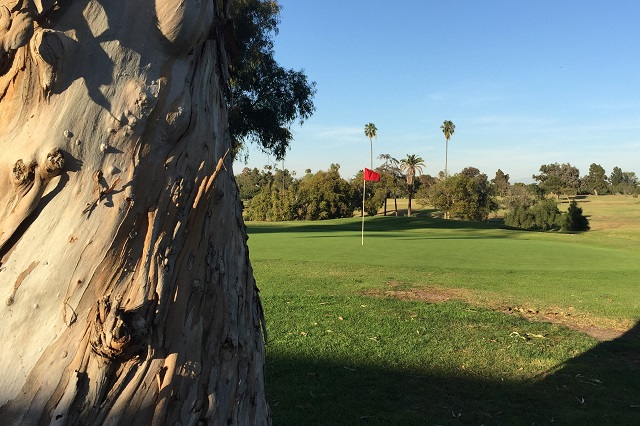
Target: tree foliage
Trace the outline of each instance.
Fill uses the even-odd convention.
[[[333,163],[328,171],[320,171],[314,174],[309,173],[299,180],[293,178],[287,170],[278,170],[275,175],[268,171],[263,172],[256,178],[254,172],[246,169],[236,178],[241,182],[247,181],[250,186],[255,182],[261,187],[252,199],[245,199],[247,206],[245,210],[245,216],[248,220],[267,221],[300,220],[318,220],[351,217],[359,204],[358,190],[348,182],[340,177],[339,170],[339,165]],[[252,180],[246,179],[244,175],[253,175]],[[378,208],[383,204],[380,200]],[[285,186],[280,183],[284,180]]]
[[[372,142],[373,138],[377,138],[377,130],[378,130],[374,123],[367,123],[364,128],[364,133],[366,137],[370,140],[370,167],[373,168],[373,155]]]
[[[564,231],[568,231],[577,232],[586,231],[590,229],[589,222],[588,218],[584,216],[582,208],[578,207],[576,200],[572,200],[569,206],[567,213],[563,215],[561,223],[561,229]]]
[[[427,191],[427,199],[429,203],[443,212],[447,217],[478,221],[487,220],[491,212],[497,210],[498,205],[493,194],[493,190],[485,174],[481,173],[477,168],[467,167],[462,172],[438,181]]]
[[[507,196],[509,192],[510,187],[509,178],[510,178],[509,174],[505,174],[501,169],[497,169],[495,177],[491,181],[495,191],[496,195],[503,197]]]
[[[547,231],[560,229],[562,221],[562,215],[557,206],[557,202],[551,198],[547,198],[539,200],[533,204],[529,204],[525,202],[521,203],[514,203],[504,217],[505,225],[526,230],[538,230]]]
[[[582,191],[590,194],[599,195],[606,194],[609,190],[608,178],[604,169],[600,164],[592,163],[590,166],[588,175],[582,178],[581,183],[581,187]]]
[[[377,137],[377,128],[374,123],[367,123],[364,128],[364,133],[366,137],[370,139],[371,142],[373,140],[372,139]]]
[[[534,184],[526,185],[523,183],[518,182],[510,186],[507,195],[502,200],[502,207],[507,210],[514,210],[519,206],[529,207],[536,203],[539,200],[544,198],[544,194],[540,189],[538,185]]]
[[[381,173],[381,179],[377,182],[367,182],[366,186],[362,184],[364,180],[364,171],[359,171],[354,178],[349,181],[359,201],[358,206],[356,210],[361,210],[363,197],[362,190],[366,187],[366,192],[364,199],[364,209],[366,214],[370,216],[376,215],[382,206],[383,207],[386,200],[388,191],[387,189],[392,183],[392,178],[388,175]],[[379,168],[377,172],[382,172]]]
[[[634,194],[638,191],[637,178],[634,172],[625,172],[618,167],[614,167],[611,180],[616,186],[611,186],[604,170],[600,165],[593,163],[587,176],[577,178],[578,170],[569,164],[552,164],[541,167],[540,184],[509,183],[509,175],[498,169],[495,178],[488,182],[486,175],[476,168],[468,167],[453,176],[436,178],[426,175],[419,175],[424,165],[423,159],[415,154],[399,161],[387,153],[377,157],[384,162],[376,169],[381,175],[380,182],[367,182],[364,206],[365,214],[374,215],[383,207],[386,215],[388,198],[404,197],[409,199],[409,209],[416,196],[424,204],[430,204],[443,212],[444,217],[466,220],[487,220],[490,214],[500,207],[506,210],[505,219],[506,225],[531,230],[573,230],[584,227],[573,206],[566,214],[561,214],[547,196],[561,192],[567,196],[572,195],[566,186],[580,184],[579,190],[581,194],[589,188],[598,188],[598,193],[614,192],[613,187],[625,194]],[[363,174],[362,170],[348,182],[339,177],[339,165],[332,164],[330,170],[312,174],[309,168],[301,179],[295,179],[289,172],[265,166],[265,171],[245,168],[236,178],[241,196],[247,207],[245,213],[247,218],[253,220],[298,220],[349,217],[362,206]],[[499,204],[496,195],[501,195]]]
[[[310,117],[315,110],[313,99],[316,91],[314,82],[309,82],[303,70],[297,71],[281,67],[274,58],[274,46],[273,37],[278,33],[279,15],[281,7],[275,0],[234,0],[231,4],[230,15],[234,18],[237,53],[232,55],[229,68],[231,97],[229,104],[229,128],[235,146],[238,147],[247,142],[254,142],[266,152],[273,155],[279,160],[283,158],[292,139],[290,126],[298,120],[301,124]]]
[[[579,170],[575,167],[568,164],[554,163],[540,166],[540,174],[532,175],[545,195],[564,196],[568,199],[577,194],[585,194],[602,195],[608,193],[630,195],[637,195],[640,191],[638,187],[638,178],[634,172],[625,172],[619,167],[614,167],[609,177],[605,170],[600,164],[592,163],[589,168],[589,174],[579,178]]]
[[[402,173],[400,167],[400,162],[389,154],[382,154],[377,157],[385,162],[379,168],[382,177],[381,181],[384,186],[386,193],[384,204],[384,214],[386,217],[387,211],[386,199],[390,197],[394,198],[394,206],[396,217],[397,215],[397,199],[402,191],[401,185],[402,181]]]
[[[580,186],[580,179],[579,170],[575,167],[568,163],[564,164],[554,163],[553,164],[541,165],[539,175],[533,175],[533,179],[539,182],[541,188],[548,194],[552,194],[557,196],[564,195],[568,197],[576,194]]]
[[[252,169],[245,167],[240,174],[235,176],[241,200],[251,200],[256,196],[265,185],[271,184],[274,178],[271,173],[260,172],[256,167]]]
[[[446,119],[441,127],[440,127],[445,137],[446,143],[446,147],[445,168],[444,172],[445,178],[448,174],[448,143],[451,137],[455,132],[455,126],[452,121]]]
[[[573,232],[585,231],[589,230],[589,223],[588,218],[583,215],[582,208],[578,207],[577,202],[572,200],[566,213],[561,213],[556,202],[553,198],[543,198],[532,202],[532,199],[521,198],[512,203],[504,217],[505,223],[508,226],[528,230],[551,231],[559,230]]]
[[[424,160],[419,156],[412,154],[408,154],[405,159],[400,160],[400,170],[404,173],[407,186],[408,198],[408,208],[407,215],[411,216],[412,199],[415,192],[415,186],[414,182],[416,174],[421,174],[424,167],[425,167]]]
[[[339,218],[352,216],[358,204],[356,193],[348,182],[340,177],[338,165],[332,165],[328,171],[320,171],[309,178],[300,182],[298,193],[297,211],[296,218],[303,220],[318,220]]]
[[[621,194],[629,195],[638,193],[638,178],[634,172],[625,172],[619,167],[614,167],[611,174],[610,180],[611,188],[611,192]]]
[[[266,186],[254,197],[251,200],[250,206],[246,210],[246,219],[258,221],[282,221],[295,219],[294,211],[295,199],[294,194],[290,191],[284,191],[276,184],[272,181]]]

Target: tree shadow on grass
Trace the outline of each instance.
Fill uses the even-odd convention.
[[[386,232],[419,230],[423,229],[478,230],[505,229],[503,223],[499,221],[478,222],[455,220],[447,220],[435,217],[431,214],[436,210],[424,210],[418,215],[410,217],[383,216],[365,217],[365,230],[372,232]],[[357,232],[361,230],[362,223],[360,217],[351,219],[340,219],[321,221],[262,222],[251,222],[247,223],[248,234],[275,233],[311,233],[320,232],[324,233],[335,232]]]
[[[433,373],[419,375],[414,372],[340,363],[319,358],[299,359],[284,359],[267,355],[267,392],[272,408],[274,425],[346,425],[367,424],[438,425],[478,424],[529,425],[533,424],[636,425],[640,417],[640,325],[636,324],[634,328],[615,340],[600,343],[588,351],[568,361],[557,369],[534,380],[522,381],[492,381],[470,375]]]

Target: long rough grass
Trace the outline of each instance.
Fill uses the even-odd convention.
[[[446,221],[432,217],[432,211],[424,208],[417,217],[377,217],[365,219],[365,245],[361,244],[359,219],[304,223],[249,223],[251,257],[265,307],[270,341],[267,348],[267,388],[276,424],[547,424],[634,424],[640,416],[640,375],[636,323],[640,315],[640,304],[637,298],[640,246],[636,231],[640,208],[637,199],[618,197],[589,197],[580,203],[591,219],[592,231],[581,234],[537,233],[506,230],[495,224]],[[622,338],[601,342],[561,324],[584,330],[627,331]],[[616,211],[612,204],[620,207],[614,226],[606,225],[607,217]]]

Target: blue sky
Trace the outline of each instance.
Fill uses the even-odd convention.
[[[444,120],[452,120],[457,129],[449,144],[449,173],[455,173],[471,165],[493,178],[498,167],[511,176],[511,181],[529,181],[543,163],[572,163],[585,176],[591,163],[601,164],[609,174],[614,166],[640,174],[640,3],[636,0],[619,1],[571,0],[395,0],[278,0],[282,7],[280,31],[275,40],[276,59],[286,68],[303,69],[311,81],[317,82],[316,113],[302,126],[292,126],[295,137],[284,166],[301,176],[306,168],[327,170],[332,162],[340,164],[343,178],[350,178],[369,163],[369,141],[364,135],[364,124],[372,122],[378,127],[378,138],[374,142],[374,157],[384,153],[400,159],[409,154],[419,154],[426,162],[425,174],[437,175],[445,166],[445,140],[440,128]],[[248,166],[261,168],[274,159],[252,148]],[[245,165],[240,163],[234,166],[237,174]]]

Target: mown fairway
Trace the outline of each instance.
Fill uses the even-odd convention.
[[[582,234],[536,233],[502,229],[500,225],[438,220],[425,209],[416,217],[378,217],[366,219],[364,247],[360,241],[360,219],[305,223],[248,223],[250,253],[265,309],[269,339],[267,350],[267,388],[276,424],[548,424],[636,424],[640,416],[640,339],[635,329],[640,313],[637,282],[640,270],[640,202],[635,198],[607,196],[585,198],[580,204],[591,220],[592,231]],[[613,340],[599,341],[575,329]]]

